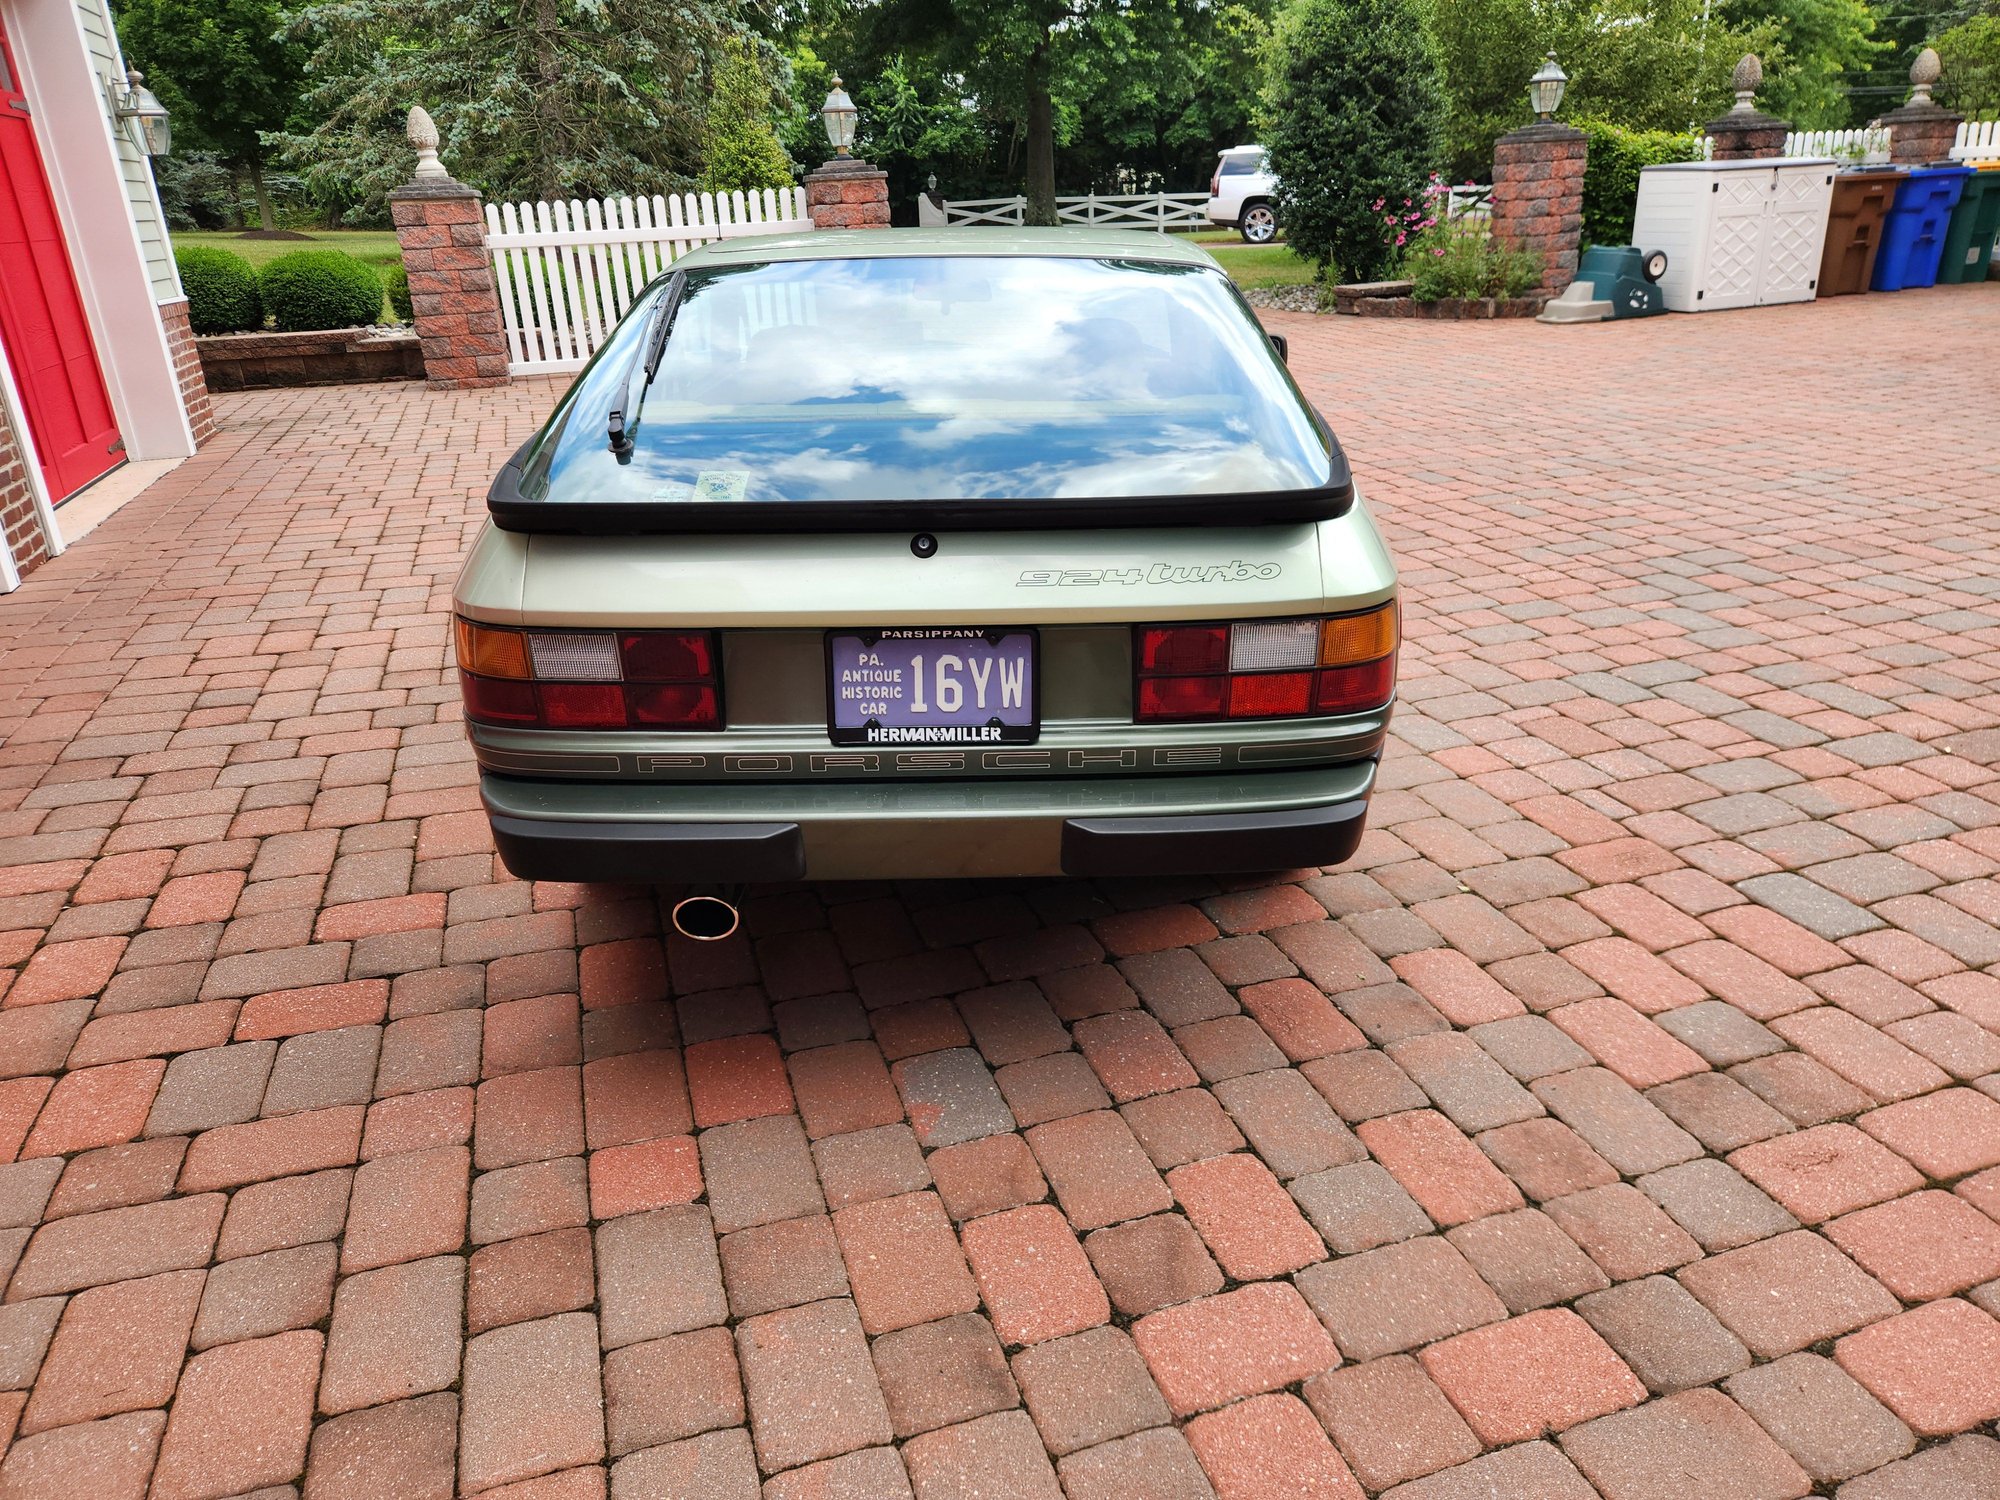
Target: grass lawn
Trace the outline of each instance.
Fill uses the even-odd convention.
[[[310,240],[270,239],[246,239],[236,231],[171,231],[171,239],[176,245],[217,247],[242,255],[256,267],[291,251],[329,248],[342,250],[378,268],[395,264],[401,259],[394,230],[377,230],[310,231]]]
[[[1233,245],[1226,243],[1205,245],[1240,288],[1248,289],[1311,283],[1314,279],[1314,264],[1297,256],[1287,245],[1246,246],[1240,243]]]

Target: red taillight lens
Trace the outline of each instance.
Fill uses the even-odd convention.
[[[652,682],[680,682],[708,679],[713,673],[713,656],[710,635],[702,632],[645,632],[624,634],[620,638],[620,651],[626,680]]]
[[[625,692],[633,726],[688,729],[713,729],[720,725],[719,705],[715,689],[710,685],[691,683],[631,685]]]
[[[1228,628],[1220,625],[1187,627],[1146,627],[1139,631],[1139,669],[1142,674],[1183,675],[1223,671],[1228,665]]]
[[[624,728],[627,724],[625,690],[617,683],[542,683],[539,688],[544,718],[550,728]]]
[[[1144,678],[1139,681],[1136,718],[1140,721],[1157,721],[1221,717],[1224,711],[1228,679],[1220,676],[1203,677],[1162,677]]]
[[[1134,630],[1135,691],[1134,719],[1138,722],[1266,719],[1356,712],[1382,707],[1393,696],[1399,625],[1396,603],[1342,616],[1245,620],[1231,624],[1141,626]]]
[[[1232,718],[1253,718],[1299,716],[1309,713],[1312,699],[1312,674],[1308,672],[1240,674],[1230,678],[1228,715]]]
[[[1337,713],[1365,710],[1387,702],[1394,688],[1395,660],[1392,656],[1356,666],[1323,669],[1318,673],[1314,701],[1314,712]]]
[[[456,621],[455,638],[466,717],[480,723],[567,729],[713,729],[721,727],[719,664],[714,633],[699,631],[601,631],[488,627],[463,619]]]
[[[534,686],[526,681],[482,677],[461,671],[462,698],[467,717],[482,722],[505,724],[534,724],[540,719]]]

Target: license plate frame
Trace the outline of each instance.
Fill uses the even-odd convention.
[[[825,632],[826,720],[829,739],[836,745],[897,749],[953,748],[1036,744],[1040,729],[1040,685],[1039,632],[1031,626],[993,627],[891,627],[833,630]],[[866,716],[852,696],[843,697],[841,675],[847,667],[861,667],[855,648],[877,653],[882,645],[892,645],[898,689],[913,687],[911,672],[919,669],[913,663],[931,657],[933,647],[976,641],[984,644],[994,693],[999,695],[1000,667],[1008,641],[1023,642],[1016,650],[1024,665],[1023,704],[1007,720],[1005,708],[974,723],[970,715],[978,712],[978,699],[969,664],[963,669],[961,688],[968,708],[961,719],[939,720],[931,692],[919,690],[916,699],[924,705],[924,719],[916,723],[884,721]],[[925,687],[936,687],[935,677]]]

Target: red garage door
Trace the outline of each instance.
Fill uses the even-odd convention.
[[[23,94],[4,30],[0,27],[0,336],[50,494],[59,499],[76,491],[121,461],[123,450]]]

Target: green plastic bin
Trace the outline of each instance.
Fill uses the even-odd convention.
[[[1963,192],[1945,233],[1937,277],[1938,284],[1985,281],[1991,263],[1996,235],[2000,233],[2000,162],[1978,164],[1978,170],[1965,180]]]

